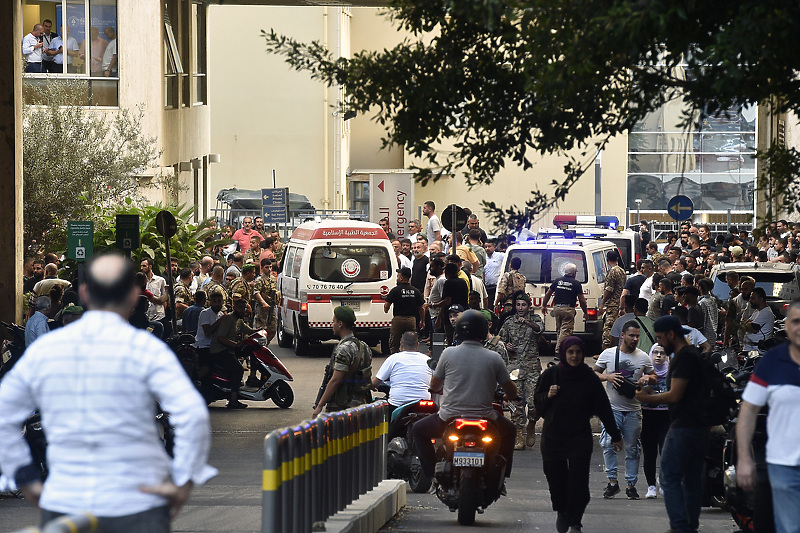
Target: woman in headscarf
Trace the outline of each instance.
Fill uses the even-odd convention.
[[[553,509],[557,512],[556,529],[559,533],[581,533],[581,520],[590,499],[589,485],[590,467],[593,442],[590,420],[594,416],[598,416],[610,433],[616,451],[622,450],[622,437],[617,429],[607,394],[594,371],[584,363],[584,345],[582,340],[574,336],[569,336],[563,340],[559,348],[560,362],[544,371],[539,378],[535,392],[535,406],[538,414],[544,418],[541,445],[544,473],[548,482]]]
[[[657,458],[663,447],[666,434],[670,424],[667,404],[657,405],[642,403],[642,423],[641,440],[643,456],[643,468],[648,486],[646,497],[648,499],[656,498],[657,494],[656,487],[656,470]],[[652,347],[649,354],[657,376],[657,384],[651,387],[653,393],[666,392],[666,381],[669,364],[669,360],[664,349],[660,344],[656,343]]]

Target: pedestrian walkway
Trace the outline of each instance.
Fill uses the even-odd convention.
[[[542,471],[542,458],[537,444],[535,449],[515,452],[514,463],[514,475],[507,481],[508,497],[503,497],[488,508],[484,515],[477,515],[476,528],[483,527],[506,533],[510,532],[555,531],[555,514],[551,508],[547,484]],[[604,500],[601,495],[607,483],[603,467],[602,453],[596,434],[590,483],[591,499],[583,521],[585,533],[662,533],[670,529],[662,497],[651,500],[643,499],[647,488],[641,471],[637,487],[643,498],[635,501],[627,499],[623,493],[610,500]],[[430,533],[463,532],[464,528],[457,523],[456,513],[452,513],[432,494],[415,494],[408,492],[407,497],[407,507],[397,516],[382,528],[380,532]],[[706,533],[730,533],[739,531],[727,512],[717,509],[705,508],[701,515],[701,532]]]

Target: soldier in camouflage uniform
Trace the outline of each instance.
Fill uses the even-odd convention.
[[[520,370],[516,383],[520,393],[520,398],[514,402],[516,407],[511,417],[517,428],[517,438],[514,450],[522,450],[535,444],[535,425],[538,417],[534,407],[534,392],[541,370],[541,365],[538,355],[538,335],[545,329],[540,316],[530,312],[531,298],[522,290],[514,295],[512,301],[515,307],[515,314],[507,318],[498,334],[508,351],[509,362],[507,367],[509,371]],[[523,433],[527,428],[527,438]]]
[[[610,269],[606,276],[603,299],[600,305],[601,309],[605,308],[605,318],[602,339],[602,349],[604,350],[612,346],[613,344],[610,332],[615,321],[619,316],[619,304],[622,292],[627,279],[625,272],[618,264],[619,260],[618,251],[612,250],[607,253],[607,259]]]
[[[487,310],[483,310],[481,311],[489,322],[490,331],[486,340],[484,341],[483,346],[488,349],[494,351],[500,355],[507,367],[509,364],[509,356],[505,344],[501,339],[499,335],[492,335],[491,331],[492,329],[492,314]]]
[[[371,349],[365,343],[354,336],[353,329],[355,322],[355,312],[349,307],[340,306],[335,308],[332,323],[333,333],[341,339],[334,349],[324,378],[320,396],[313,412],[312,419],[316,417],[324,407],[328,413],[341,410],[371,401],[371,376],[372,356]]]
[[[277,317],[276,308],[278,300],[277,289],[276,283],[271,274],[272,268],[272,263],[268,258],[261,261],[261,275],[255,280],[253,288],[253,295],[255,303],[254,318],[254,327],[266,330],[268,335],[268,344],[274,337],[277,330]]]
[[[182,270],[180,273],[179,279],[175,286],[174,292],[175,294],[175,299],[176,319],[181,319],[183,311],[194,303],[194,301],[190,286],[192,274],[191,270],[187,268]]]
[[[229,293],[232,301],[239,299],[243,299],[247,304],[248,312],[253,312],[250,303],[252,299],[252,293],[253,291],[251,285],[256,277],[255,266],[253,263],[248,263],[242,266],[242,275],[234,279],[231,283],[229,289]]]
[[[216,293],[221,294],[223,299],[223,309],[229,314],[232,310],[231,303],[228,293],[223,284],[225,273],[224,267],[218,265],[213,268],[211,275],[211,279],[205,284],[204,289],[208,297],[206,303],[206,307],[210,307],[211,296]]]

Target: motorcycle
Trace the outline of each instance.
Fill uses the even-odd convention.
[[[500,438],[498,429],[494,421],[487,419],[465,418],[457,417],[449,420],[445,428],[442,448],[439,451],[439,460],[435,467],[435,477],[439,485],[436,491],[437,497],[453,512],[457,511],[459,525],[474,525],[476,512],[482,514],[489,505],[498,499],[504,491],[506,460],[500,453]]]
[[[412,491],[416,493],[424,493],[429,490],[433,480],[429,477],[425,476],[422,470],[417,453],[412,432],[413,424],[419,420],[431,414],[438,412],[438,408],[433,400],[420,400],[407,403],[399,407],[392,413],[388,436],[389,440],[387,448],[387,470],[389,478],[402,479],[407,481]]]
[[[0,322],[0,336],[2,339],[2,357],[0,360],[0,381],[6,373],[9,372],[22,356],[26,348],[25,341],[25,328],[16,324],[4,322]]]
[[[711,442],[706,457],[704,482],[703,505],[718,507],[727,511],[742,531],[750,533],[757,531],[767,533],[773,531],[772,503],[765,457],[766,435],[766,412],[762,411],[758,416],[752,445],[757,469],[757,484],[754,492],[745,492],[736,486],[736,418],[732,418],[725,424],[712,429]],[[740,396],[748,382],[753,371],[761,356],[757,351],[739,353],[736,360],[738,368],[731,366],[725,367],[722,371],[733,387],[735,392]],[[727,361],[723,360],[719,363],[733,362],[731,357]]]
[[[200,392],[208,404],[218,400],[229,398],[234,387],[239,390],[239,400],[262,401],[272,400],[278,407],[285,409],[290,407],[294,400],[294,393],[288,382],[293,380],[292,376],[283,364],[267,346],[267,337],[261,332],[255,332],[243,340],[240,356],[250,357],[251,363],[261,374],[261,382],[258,388],[240,388],[240,384],[234,384],[222,368],[212,364],[210,370],[200,381]]]

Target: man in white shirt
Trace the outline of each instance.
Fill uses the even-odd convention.
[[[642,424],[642,414],[639,400],[620,394],[617,389],[625,379],[644,385],[656,383],[656,374],[651,360],[648,354],[637,348],[641,331],[637,321],[629,321],[622,327],[621,345],[604,350],[599,356],[594,369],[600,380],[606,382],[606,389],[618,429],[623,436],[625,451],[625,479],[627,484],[626,495],[629,499],[640,499],[635,487],[638,478],[639,462],[639,440]],[[603,429],[601,433],[600,443],[604,451],[605,470],[609,481],[603,495],[605,499],[613,498],[620,491],[617,479],[618,472],[616,451],[613,446],[609,434]]]
[[[211,364],[210,349],[211,339],[216,328],[214,325],[218,319],[224,316],[223,307],[224,301],[221,293],[215,292],[209,296],[210,306],[199,313],[198,317],[197,330],[195,336],[195,343],[192,345],[198,350],[198,359],[199,377],[203,377],[207,372]]]
[[[391,242],[394,251],[397,257],[398,263],[401,268],[406,267],[410,269],[413,267],[411,260],[402,253],[402,246],[399,240],[397,238]]]
[[[438,217],[435,213],[435,203],[432,201],[426,201],[423,206],[423,215],[429,218],[426,228],[426,234],[429,243],[442,240],[442,233],[443,227]]]
[[[62,73],[66,55],[67,72],[73,72],[72,68],[73,58],[79,56],[79,46],[76,40],[69,36],[69,28],[62,25],[62,35],[55,37],[52,42],[52,47],[49,54],[53,56],[53,60],[55,64],[55,72]]]
[[[490,241],[483,244],[487,257],[487,262],[484,268],[484,279],[488,297],[488,301],[492,303],[495,301],[497,284],[498,284],[502,265],[505,255],[503,252],[497,252],[495,249],[495,243]]]
[[[26,59],[26,73],[42,73],[43,42],[41,40],[43,33],[43,28],[41,24],[35,24],[31,32],[24,37],[22,43],[22,52]]]
[[[741,326],[745,333],[743,350],[748,351],[753,351],[757,350],[762,354],[766,352],[758,347],[759,341],[766,340],[773,337],[774,321],[774,315],[767,302],[765,291],[762,287],[756,287],[752,292],[750,298],[750,303],[754,311],[748,320]]]
[[[104,52],[102,62],[103,76],[108,77],[117,77],[118,73],[117,39],[115,28],[108,26],[103,30],[109,42]]]
[[[431,376],[434,374],[428,364],[429,357],[418,351],[419,345],[417,333],[413,331],[406,331],[401,337],[400,347],[401,351],[392,355],[386,359],[372,379],[372,384],[376,387],[386,382],[390,383],[389,404],[394,409],[412,401],[430,399],[431,395],[428,390]]]
[[[162,321],[165,317],[165,305],[168,299],[168,295],[166,287],[166,280],[162,277],[155,274],[153,270],[154,264],[153,258],[145,257],[140,264],[141,272],[145,274],[147,281],[146,288],[154,295],[150,299],[147,315],[148,319],[152,321]]]
[[[652,282],[653,282],[654,266],[652,260],[642,260],[641,269],[642,274],[646,279],[641,285],[638,297],[647,300],[648,304],[652,298],[656,288],[654,288]]]
[[[134,286],[133,263],[119,255],[102,255],[90,260],[80,293],[90,310],[75,322],[37,340],[0,384],[0,463],[29,501],[42,509],[43,524],[63,514],[90,513],[99,518],[99,530],[120,533],[169,532],[171,520],[187,500],[194,484],[201,484],[217,474],[207,463],[211,440],[208,410],[203,400],[169,348],[149,334],[128,324],[127,318],[140,289]],[[41,411],[43,428],[47,435],[49,475],[44,485],[20,429],[25,419],[37,408]],[[154,421],[156,401],[166,411],[175,430],[174,459],[166,453]]]

